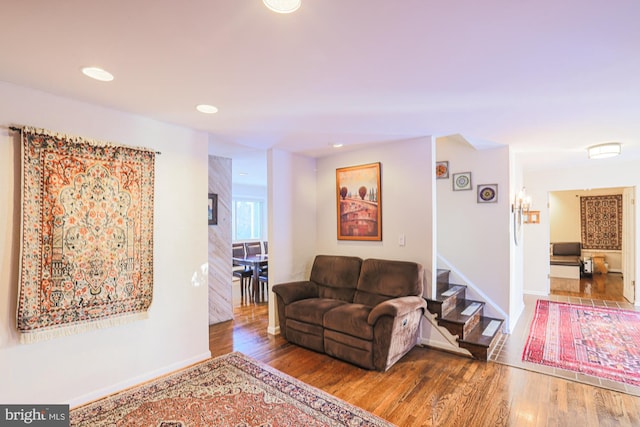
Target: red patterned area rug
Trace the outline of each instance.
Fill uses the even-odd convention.
[[[523,361],[564,369],[636,386],[640,386],[640,312],[633,311],[555,302],[538,299],[536,309],[522,357]]]
[[[154,381],[72,410],[70,416],[72,426],[146,426],[173,427],[204,426],[394,426],[376,416],[246,356],[236,352],[207,361]]]

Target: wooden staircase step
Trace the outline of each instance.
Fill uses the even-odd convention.
[[[458,304],[458,301],[465,298],[466,290],[466,286],[462,285],[451,284],[446,287],[438,291],[434,299],[427,299],[428,310],[432,313],[437,314],[439,318],[446,314]]]
[[[498,342],[502,332],[503,319],[496,319],[483,316],[485,302],[466,299],[466,285],[450,284],[450,269],[437,269],[436,278],[436,296],[432,299],[426,299],[428,311],[436,315],[438,325],[445,328],[453,335],[458,335],[458,346],[467,350],[477,359],[486,361]]]
[[[504,320],[482,316],[476,326],[463,338],[458,339],[459,346],[466,349],[477,359],[486,361],[495,347],[503,331],[501,331]]]
[[[436,279],[437,289],[439,291],[442,289],[447,289],[450,283],[449,274],[450,276],[450,270],[442,269],[437,269]]]
[[[438,319],[438,325],[445,327],[451,334],[456,335],[460,338],[464,339],[466,336],[478,323],[482,314],[484,303],[481,301],[469,300],[464,299],[459,301],[455,307]]]

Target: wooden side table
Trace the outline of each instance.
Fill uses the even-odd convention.
[[[605,255],[595,255],[593,256],[592,256],[594,272],[595,273],[607,274],[609,272],[608,271],[605,264]]]

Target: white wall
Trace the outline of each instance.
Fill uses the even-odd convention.
[[[269,290],[273,284],[308,279],[311,264],[315,255],[317,210],[316,205],[316,160],[314,159],[280,150],[272,149],[267,152],[269,228]],[[279,330],[274,293],[269,294],[269,321],[268,332],[275,335]]]
[[[510,314],[510,238],[510,193],[509,168],[509,150],[507,146],[489,149],[477,150],[460,138],[437,138],[437,161],[449,161],[449,179],[436,179],[438,220],[438,255],[443,258],[466,279],[463,284],[476,287],[487,295],[477,295],[482,300],[495,306],[487,305],[484,314],[502,317]],[[477,189],[479,184],[498,184],[498,199],[496,203],[477,203]],[[452,191],[453,174],[460,172],[471,172],[472,191]],[[474,297],[473,289],[468,288],[469,298]]]
[[[321,254],[358,256],[362,258],[376,258],[412,261],[422,264],[427,272],[427,277],[431,277],[433,261],[433,186],[433,145],[430,137],[375,145],[360,150],[341,153],[318,159],[317,176],[317,194],[318,220],[316,253]],[[337,241],[336,168],[355,166],[375,162],[381,162],[382,241]],[[405,245],[401,246],[398,241],[401,235],[405,236]]]
[[[0,398],[1,403],[66,403],[77,405],[209,357],[206,278],[195,287],[192,283],[192,276],[207,259],[207,224],[205,220],[207,184],[207,135],[202,133],[0,82],[0,210]],[[8,125],[29,125],[97,140],[152,148],[163,152],[156,158],[155,181],[154,251],[154,293],[148,319],[128,324],[27,345],[19,344],[15,321],[18,280],[20,221],[20,147],[18,134],[7,130]]]
[[[549,291],[549,230],[549,210],[547,206],[549,192],[554,191],[623,187],[635,187],[634,197],[637,201],[637,193],[640,182],[640,169],[637,161],[622,162],[617,159],[594,160],[592,166],[533,171],[526,172],[524,178],[528,194],[532,196],[533,204],[533,210],[541,210],[540,223],[537,227],[530,226],[524,227],[525,241],[524,289],[526,293],[542,295],[548,295]],[[636,232],[634,244],[636,248],[640,248],[640,238]],[[640,210],[636,209],[635,215],[636,229],[638,224]],[[638,266],[640,251],[636,250],[635,264]],[[636,283],[636,295],[638,295],[638,282],[634,276]]]

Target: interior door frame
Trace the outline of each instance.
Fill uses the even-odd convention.
[[[622,188],[623,192],[623,234],[621,256],[622,263],[623,287],[623,296],[632,304],[636,305],[636,282],[635,278],[636,266],[636,221],[635,198],[636,187],[628,186],[610,187],[613,188]],[[551,193],[572,191],[586,191],[582,189],[569,189],[548,190],[547,195],[547,209],[549,209],[549,201]],[[550,238],[551,226],[550,222],[547,230]],[[549,277],[547,284],[550,293],[550,278]]]
[[[623,286],[623,295],[630,303],[634,304],[636,299],[635,272],[636,268],[635,261],[636,257],[635,238],[636,231],[635,216],[635,187],[624,187],[623,194],[623,225],[622,254]]]

